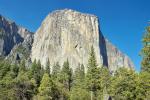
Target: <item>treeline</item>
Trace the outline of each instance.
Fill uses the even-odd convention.
[[[129,69],[123,68],[118,69],[112,76],[107,67],[98,67],[95,56],[94,48],[92,46],[91,48],[88,61],[87,71],[85,73],[85,67],[83,64],[79,64],[75,70],[75,71],[72,70],[67,59],[65,63],[61,67],[58,62],[52,66],[50,64],[49,59],[44,70],[41,65],[40,61],[34,61],[30,67],[25,65],[24,59],[20,64],[16,64],[12,65],[5,61],[1,61],[0,66],[0,100],[102,100],[107,99],[112,100],[110,99],[117,100],[150,100],[150,58],[149,60],[150,54],[150,27],[148,27],[145,35],[143,38],[143,42],[144,46],[142,50],[141,55],[143,57],[142,64],[142,70],[138,73],[133,70]]]

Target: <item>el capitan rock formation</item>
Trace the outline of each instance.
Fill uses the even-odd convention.
[[[94,49],[95,49],[96,57],[98,65],[102,65],[106,66],[111,70],[109,71],[114,71],[119,67],[124,67],[133,68],[133,64],[131,60],[125,55],[123,54],[114,46],[105,39],[99,28],[99,22],[97,17],[93,15],[81,13],[73,10],[67,9],[63,9],[65,10],[58,10],[51,13],[50,13],[42,23],[40,27],[36,32],[34,36],[34,40],[31,53],[31,58],[33,62],[35,60],[33,59],[40,60],[42,65],[45,66],[47,60],[49,59],[51,63],[52,64],[58,62],[62,65],[64,61],[68,59],[72,68],[75,69],[78,65],[79,63],[84,65],[87,66],[89,54],[90,47],[93,45]]]

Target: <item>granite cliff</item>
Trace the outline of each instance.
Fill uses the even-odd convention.
[[[23,42],[25,41],[23,40],[28,40],[29,38],[30,37],[31,37],[33,33],[29,31],[25,28],[22,27],[18,25],[16,25],[16,23],[9,20],[0,15],[0,56],[5,56],[9,55],[12,49],[16,46]]]
[[[28,65],[29,64],[35,59],[40,60],[42,65],[45,66],[47,60],[49,59],[52,65],[57,62],[59,62],[61,66],[62,65],[64,61],[68,59],[72,68],[75,69],[78,65],[79,63],[84,65],[87,66],[90,47],[93,45],[93,46],[95,50],[97,62],[99,66],[103,65],[107,67],[113,72],[120,67],[122,67],[133,68],[133,64],[131,60],[124,54],[119,50],[105,38],[104,37],[100,30],[100,26],[99,22],[98,17],[94,16],[95,15],[81,13],[73,10],[67,9],[63,9],[65,10],[58,10],[53,12],[48,15],[34,35],[34,37],[33,38],[33,33],[11,21],[7,19],[0,15],[0,57],[5,57],[5,59],[10,61],[10,62],[14,63],[23,59],[25,59]]]
[[[48,15],[34,35],[34,40],[31,52],[31,57],[32,61],[36,59],[36,60],[40,60],[42,65],[45,66],[47,60],[49,59],[51,63],[52,64],[58,62],[62,65],[64,61],[68,59],[72,68],[74,69],[78,66],[79,62],[81,64],[87,65],[90,47],[93,45],[93,46],[95,50],[97,62],[99,66],[103,65],[108,67],[111,71],[115,71],[118,67],[122,67],[133,68],[133,65],[134,66],[132,62],[127,56],[122,53],[106,39],[104,37],[100,30],[100,26],[99,22],[98,17],[97,17],[93,15],[81,13],[73,10],[67,9],[63,9],[65,10],[58,10],[53,12]]]
[[[124,67],[130,69],[134,69],[134,64],[133,63],[128,56],[124,54],[111,43],[106,39],[105,40],[107,53],[108,63],[109,70],[112,72],[114,72],[120,67]]]

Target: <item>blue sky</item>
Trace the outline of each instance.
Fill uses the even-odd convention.
[[[148,22],[150,19],[150,0],[0,0],[0,14],[14,21],[18,24],[25,27],[34,32],[40,25],[42,21],[47,15],[49,13],[53,11],[54,10],[68,8],[76,10],[81,12],[94,14],[98,16],[100,21],[100,26],[101,30],[105,37],[106,37],[124,53],[125,53],[131,58],[135,65],[137,71],[141,70],[140,69],[140,64],[141,58],[139,55],[140,50],[142,46],[141,39],[144,32],[145,28],[148,24]]]

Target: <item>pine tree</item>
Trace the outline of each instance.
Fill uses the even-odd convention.
[[[136,91],[137,97],[136,95],[137,100],[150,100],[150,74],[147,72],[141,72],[139,75],[139,76],[136,81],[139,83],[135,85],[137,85]]]
[[[18,75],[15,81],[15,83],[13,87],[15,98],[16,96],[16,100],[31,100],[31,99],[35,93],[36,91],[36,83],[34,79],[32,79],[30,80],[28,76],[28,73],[26,72],[21,71]]]
[[[42,81],[41,79],[41,83],[38,89],[39,90],[39,94],[41,97],[40,98],[45,98],[47,100],[52,100],[52,88],[53,84],[51,79],[50,78],[48,73],[45,73],[43,76]],[[45,99],[43,99],[43,100],[44,100]]]
[[[80,71],[80,75],[83,80],[85,77],[85,69],[83,64],[81,64]]]
[[[53,65],[52,72],[52,76],[55,81],[57,78],[59,78],[59,76],[61,71],[60,67],[61,68],[58,62],[57,63]]]
[[[4,62],[0,64],[0,81],[7,73],[8,72],[9,72],[11,68],[11,65],[6,61],[4,61]]]
[[[35,62],[32,62],[31,66],[28,71],[28,75],[29,79],[32,79],[33,78],[34,70],[36,69],[37,63],[36,65],[36,60],[33,61]]]
[[[91,46],[90,55],[88,62],[88,68],[86,76],[87,89],[91,92],[91,100],[95,100],[96,98],[96,93],[99,87],[98,81],[99,75],[97,74],[99,74],[98,70],[97,65],[95,54],[93,46]]]
[[[56,87],[51,78],[50,78],[48,73],[44,73],[43,77],[41,81],[41,83],[38,89],[39,90],[38,99],[41,100],[57,100],[59,97],[59,92]]]
[[[76,68],[73,77],[74,75],[73,79],[73,83],[70,94],[71,95],[70,98],[72,100],[90,100],[89,93],[86,89],[85,82],[85,76],[84,65],[83,64],[81,65],[79,64],[77,68]]]
[[[73,84],[75,86],[79,86],[80,88],[84,87],[84,82],[85,84],[84,80],[85,82],[85,76],[84,65],[83,64],[81,65],[79,64],[74,73]]]
[[[15,64],[11,66],[11,69],[10,74],[12,78],[13,78],[17,77],[19,70],[19,68],[17,64]]]
[[[149,25],[146,29],[146,32],[144,36],[142,41],[144,46],[142,50],[141,49],[141,54],[143,58],[142,61],[141,66],[142,64],[142,71],[144,71],[145,73],[145,71],[150,73],[150,27]]]
[[[64,87],[65,85],[67,90],[68,88],[69,92],[71,88],[72,76],[72,70],[69,65],[69,61],[67,60],[68,61],[64,62],[61,73],[63,74],[61,74],[63,78],[62,80],[64,85]]]
[[[41,69],[42,67],[41,68],[41,64],[40,60],[38,60],[37,65],[37,69]]]
[[[31,68],[29,72],[29,75],[30,79],[33,78],[35,79],[37,85],[39,86],[41,80],[44,73],[44,70],[41,66],[41,64],[39,60],[37,64],[35,59],[34,62],[32,64]]]
[[[50,65],[49,58],[46,63],[46,73],[49,74],[50,77]]]
[[[24,71],[26,71],[25,60],[22,60],[19,67],[19,72]]]
[[[143,100],[149,100],[150,98],[150,88],[147,87],[150,87],[150,26],[148,26],[147,28],[146,26],[146,31],[142,40],[143,44],[143,47],[141,51],[141,55],[143,58],[141,64],[141,71],[139,75],[138,82],[137,91],[138,97],[136,98]]]
[[[69,93],[71,89],[72,77],[72,70],[69,65],[69,61],[67,61],[69,60],[65,61],[62,68],[60,73],[57,78],[58,81],[55,81],[58,83],[56,83],[60,89],[61,95],[61,99],[65,100],[69,99]]]
[[[106,95],[107,97],[108,93],[107,93],[109,88],[108,88],[111,83],[110,78],[111,80],[111,76],[109,71],[107,67],[103,66],[98,68],[99,72],[99,78],[98,79],[99,83],[98,81],[99,87],[99,89],[97,93],[98,98],[97,96],[98,100],[103,100]]]
[[[83,88],[75,87],[71,90],[70,95],[70,100],[90,100],[90,96],[88,91],[84,88],[83,90]]]
[[[3,100],[12,100],[16,99],[14,95],[14,91],[15,92],[13,89],[13,88],[15,84],[13,83],[15,83],[14,79],[17,77],[18,73],[18,66],[12,65],[9,63],[7,62],[9,61],[4,61],[0,62],[0,99]]]
[[[137,83],[136,79],[138,78],[136,73],[132,70],[124,68],[119,68],[121,69],[118,69],[116,73],[112,78],[110,83],[111,83],[109,87],[109,93],[111,97],[115,100],[144,100],[142,99],[137,99],[137,95],[136,91],[138,87],[137,88]]]

